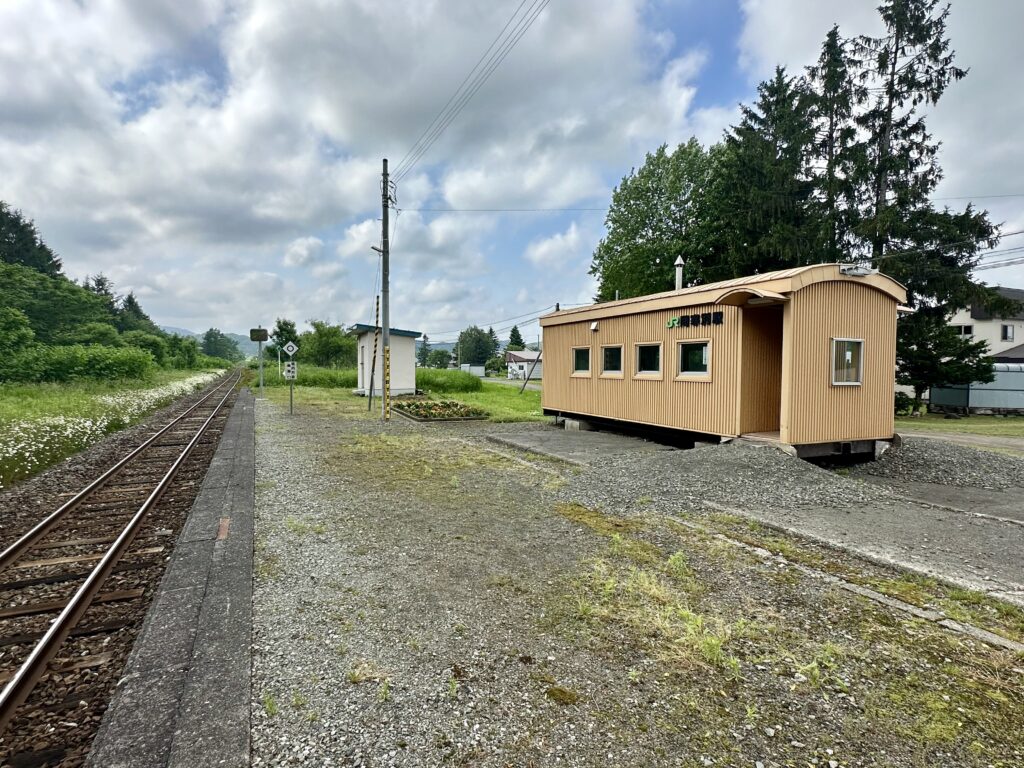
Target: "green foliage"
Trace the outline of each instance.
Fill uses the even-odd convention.
[[[184,370],[190,370],[199,368],[200,349],[197,340],[191,337],[184,337],[174,334],[167,339],[168,354],[167,359],[168,367]]]
[[[458,370],[442,370],[430,368],[417,368],[416,373],[416,384],[417,388],[426,392],[443,393],[468,392],[480,391],[483,387],[480,378],[464,371]]]
[[[236,361],[243,359],[243,355],[240,351],[236,342],[216,328],[210,328],[203,335],[201,346],[202,353],[208,356],[222,358],[227,360]]]
[[[117,330],[113,325],[103,322],[90,322],[70,330],[63,334],[60,340],[62,344],[79,345],[99,345],[113,347],[118,347],[124,345]]]
[[[117,328],[123,333],[134,331],[139,331],[159,337],[166,336],[144,311],[136,298],[133,292],[129,292],[120,302],[117,307],[115,316]]]
[[[356,368],[341,369],[320,367],[309,364],[299,363],[298,368],[298,376],[295,382],[297,386],[332,388],[356,389],[358,380]],[[277,374],[275,362],[274,366],[265,365],[265,386],[277,387],[282,386],[287,386],[289,382]]]
[[[9,207],[5,202],[0,201],[0,262],[20,265],[43,274],[53,277],[61,274],[61,261],[43,241],[31,220],[24,217],[22,213]]]
[[[25,266],[0,263],[0,306],[18,309],[27,316],[38,341],[42,343],[54,343],[67,332],[90,322],[111,323],[112,319],[103,299],[62,276],[50,276]]]
[[[27,317],[21,310],[9,307],[0,307],[0,357],[4,357],[20,350],[31,344],[35,337]]]
[[[447,369],[453,357],[449,351],[441,349],[435,349],[430,351],[427,360],[426,367],[434,369]]]
[[[460,364],[483,365],[496,351],[495,340],[486,332],[476,326],[471,326],[460,333],[457,347]]]
[[[162,366],[167,362],[168,344],[164,337],[141,330],[130,330],[122,333],[121,340],[125,345],[145,350],[149,352],[157,363]]]
[[[297,344],[299,343],[299,335],[294,321],[283,318],[277,318],[274,327],[270,333],[270,342],[265,347],[265,354],[268,358],[277,356],[277,351],[285,346],[290,342]],[[282,350],[282,358],[285,356]]]
[[[510,332],[509,341],[506,347],[506,351],[520,351],[524,349],[525,343],[520,331],[517,326],[513,326]]]
[[[502,372],[505,368],[505,362],[503,357],[495,356],[488,359],[485,363],[485,371],[490,372]]]
[[[900,391],[896,391],[894,397],[894,414],[897,416],[909,414],[912,410],[914,405],[914,400],[904,392]]]
[[[598,300],[614,299],[617,291],[622,298],[669,290],[674,286],[674,261],[680,256],[687,262],[687,279],[694,279],[706,252],[702,190],[708,187],[711,176],[712,158],[694,138],[670,152],[665,144],[647,156],[641,168],[631,170],[614,191],[606,220],[607,234],[595,250],[590,273],[599,277]]]
[[[952,326],[948,325],[944,313],[923,309],[919,312],[900,318],[897,342],[897,383],[914,387],[914,408],[920,410],[924,389],[935,386],[964,385],[973,382],[990,382],[995,379],[986,341],[974,342],[960,337]]]
[[[993,292],[971,278],[982,250],[997,246],[999,234],[985,211],[936,209],[930,199],[942,174],[938,161],[939,144],[927,130],[922,109],[937,103],[949,85],[967,74],[955,65],[945,29],[949,8],[935,0],[884,0],[878,9],[885,29],[880,37],[845,40],[835,26],[826,36],[818,60],[803,79],[790,77],[781,68],[758,88],[757,103],[742,107],[742,121],[705,152],[694,139],[669,153],[663,145],[616,187],[606,221],[608,234],[595,251],[590,272],[599,278],[598,300],[647,294],[672,288],[673,261],[684,258],[686,282],[706,282],[812,263],[867,260],[907,287],[909,305],[919,312],[900,324],[900,380],[918,389],[971,377],[982,382],[989,374],[983,349],[955,342],[942,327],[954,310],[974,304],[996,312],[1005,307]]]
[[[341,326],[331,325],[323,321],[311,320],[312,330],[302,333],[298,338],[299,351],[296,359],[322,367],[351,368],[356,365],[357,345],[355,337],[348,334]]]
[[[154,364],[152,356],[147,351],[131,348],[113,348],[101,346],[54,346],[32,345],[0,360],[0,381],[25,382],[65,382],[86,379],[124,380],[145,378],[153,372]]]
[[[431,350],[428,337],[425,333],[422,340],[418,345],[417,351],[416,353],[419,366],[423,367],[427,366]]]

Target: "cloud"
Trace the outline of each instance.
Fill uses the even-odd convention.
[[[528,261],[539,267],[559,269],[563,268],[570,262],[574,261],[580,255],[581,243],[580,233],[574,221],[565,232],[556,234],[549,237],[531,242],[527,247],[524,256]]]
[[[319,259],[323,251],[324,245],[323,241],[316,237],[308,236],[291,241],[286,250],[283,259],[284,266],[306,266]]]

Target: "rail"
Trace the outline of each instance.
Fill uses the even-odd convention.
[[[119,560],[133,542],[146,516],[159,499],[230,396],[240,377],[240,373],[231,382],[221,399],[109,548],[0,693],[0,734],[4,731],[17,711],[43,676],[60,647],[85,613]],[[98,488],[118,470],[168,429],[223,389],[222,384],[129,454],[59,509],[60,515],[54,512],[6,551],[4,555],[20,544],[45,523],[49,523],[47,531],[65,514],[90,493]],[[42,534],[36,534],[32,541],[37,541]],[[28,548],[22,545],[21,552]]]

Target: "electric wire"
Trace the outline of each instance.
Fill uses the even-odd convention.
[[[550,0],[534,0],[523,16],[505,38],[498,50],[491,53],[484,68],[473,78],[469,87],[448,109],[447,113],[433,129],[429,129],[428,134],[418,149],[411,153],[395,172],[395,182],[400,181],[405,178],[415,165],[434,144],[514,48],[549,4]],[[522,3],[513,15],[514,19],[522,7]]]

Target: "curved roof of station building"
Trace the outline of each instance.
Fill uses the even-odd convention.
[[[547,326],[652,311],[698,305],[715,304],[742,305],[752,298],[767,302],[788,300],[788,295],[815,283],[828,282],[853,282],[864,285],[886,294],[900,304],[906,302],[906,289],[893,278],[877,272],[864,275],[844,274],[840,268],[853,266],[830,263],[798,267],[621,300],[598,303],[547,314],[540,318],[540,325]]]

